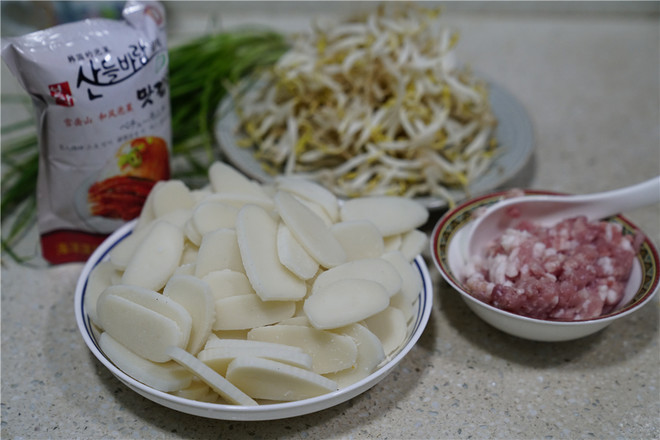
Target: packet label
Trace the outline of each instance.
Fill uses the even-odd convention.
[[[137,217],[148,194],[156,181],[170,179],[171,129],[165,11],[159,2],[128,1],[123,8],[123,20],[91,19],[61,25],[19,37],[3,40],[2,57],[21,85],[31,96],[37,122],[40,154],[37,188],[38,224],[43,257],[53,264],[86,260],[105,237],[127,221]]]

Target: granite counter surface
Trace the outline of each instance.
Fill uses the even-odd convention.
[[[111,375],[88,351],[77,329],[73,309],[74,288],[82,266],[78,264],[43,269],[20,266],[2,258],[2,373],[1,434],[4,439],[149,438],[247,438],[460,439],[475,438],[530,439],[627,438],[651,439],[660,437],[660,385],[659,310],[657,297],[643,309],[596,334],[576,341],[559,343],[532,342],[509,336],[483,323],[441,279],[430,261],[435,291],[433,311],[428,326],[415,348],[388,377],[369,391],[345,403],[317,413],[289,419],[264,422],[236,422],[205,419],[166,409],[134,393]],[[444,15],[444,20],[460,30],[459,57],[515,95],[527,109],[534,124],[537,153],[527,169],[511,185],[570,192],[593,192],[633,184],[660,174],[660,24],[658,14],[581,13],[570,15],[549,11],[500,12],[475,8]],[[631,213],[628,217],[645,231],[657,246],[660,242],[660,207],[654,206]],[[303,20],[291,13],[280,21]],[[282,25],[275,16],[271,22]]]

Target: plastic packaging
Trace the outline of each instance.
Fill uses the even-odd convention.
[[[2,41],[2,57],[21,85],[31,96],[38,128],[40,155],[37,189],[38,223],[43,258],[54,264],[86,260],[108,234],[138,215],[149,191],[158,180],[169,179],[170,172],[171,130],[165,10],[159,2],[128,1],[123,10],[123,20],[91,19],[61,25]]]

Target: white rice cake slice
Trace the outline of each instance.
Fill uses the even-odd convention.
[[[340,217],[342,221],[357,220],[369,220],[377,227],[384,237],[403,233],[422,226],[428,219],[429,214],[427,209],[419,203],[409,198],[389,196],[375,196],[350,199],[344,202],[340,208]]]
[[[113,284],[113,278],[118,273],[113,263],[109,261],[103,261],[93,268],[89,276],[85,292],[84,305],[86,311],[92,321],[98,324],[98,319],[96,311],[96,304],[99,296],[105,289]]]
[[[274,208],[274,204],[273,199],[268,196],[266,197],[256,197],[248,194],[234,193],[214,193],[207,197],[204,201],[213,201],[227,204],[239,209],[248,204],[258,206],[268,211],[272,211]]]
[[[296,316],[280,321],[279,324],[284,325],[294,325],[311,326],[311,324],[308,319],[306,315],[302,315],[300,316]]]
[[[198,255],[199,247],[193,243],[185,239],[184,243],[184,247],[180,263],[180,267],[186,265],[191,266],[193,270],[192,274],[194,274],[194,266],[195,267]]]
[[[195,378],[188,387],[173,391],[171,394],[186,399],[211,403],[215,403],[219,397],[206,383],[196,378]],[[185,368],[178,364],[177,364],[181,368]],[[188,370],[185,371],[192,375]]]
[[[195,201],[195,205],[200,203],[207,197],[213,193],[212,189],[209,181],[204,187],[197,189],[193,189],[192,188],[191,193]]]
[[[304,301],[304,310],[312,326],[318,329],[334,329],[358,322],[380,312],[389,306],[390,296],[386,290],[380,283],[370,280],[349,278],[340,280],[318,289]]]
[[[422,289],[422,280],[419,273],[407,259],[401,251],[392,251],[383,255],[382,258],[392,264],[402,279],[401,290],[408,299],[410,303],[414,302],[418,297]]]
[[[174,272],[172,276],[173,277],[177,276],[178,275],[185,275],[194,276],[195,270],[195,264],[193,263],[187,263],[180,265]]]
[[[398,292],[402,286],[402,280],[396,268],[387,260],[380,258],[371,258],[351,261],[327,270],[319,274],[312,284],[312,295],[318,291],[335,282],[346,279],[363,279],[377,282],[382,285],[390,297]]]
[[[320,217],[297,200],[289,193],[280,190],[275,196],[275,205],[280,216],[291,232],[305,250],[322,266],[327,268],[336,266],[346,261],[346,254],[340,243]]]
[[[193,377],[191,373],[178,364],[171,361],[163,363],[156,363],[146,359],[136,354],[115,340],[107,332],[103,332],[99,339],[99,346],[106,356],[120,369],[134,379],[162,392],[170,392],[189,387]]]
[[[256,294],[245,273],[235,271],[228,269],[224,269],[210,272],[202,277],[202,280],[208,284],[215,300],[226,298],[233,296],[239,295]]]
[[[277,176],[275,182],[279,190],[286,191],[308,200],[316,203],[322,207],[326,214],[333,223],[338,221],[339,215],[339,206],[337,197],[331,192],[324,187],[317,183],[309,180],[295,177],[285,176]]]
[[[327,227],[331,227],[334,223],[334,222],[328,215],[321,205],[313,201],[311,201],[294,194],[292,194],[295,200],[299,202],[306,207],[320,218]]]
[[[118,342],[136,354],[146,359],[156,362],[166,362],[172,359],[167,353],[168,347],[173,346],[184,347],[187,343],[189,335],[184,334],[178,324],[172,319],[141,305],[129,300],[113,294],[107,294],[107,289],[99,298],[97,306],[98,318],[103,329]]]
[[[414,229],[402,235],[402,240],[399,249],[408,261],[411,262],[427,248],[428,244],[428,239],[427,234],[417,229]]]
[[[263,301],[257,294],[251,294],[247,295],[239,295],[221,299],[215,301],[215,314],[216,318],[213,326],[213,330],[240,330],[253,328],[276,323],[284,319],[292,317],[295,312],[296,306],[293,301]]]
[[[232,229],[218,229],[204,235],[197,255],[195,276],[202,278],[210,272],[228,269],[233,271],[246,273],[242,261],[236,231]]]
[[[303,352],[300,348],[277,344],[246,340],[232,340],[235,344],[224,346],[206,348],[198,353],[197,357],[220,374],[225,375],[227,367],[233,359],[244,356],[265,358],[301,368],[311,370],[312,366],[312,361],[311,356]]]
[[[124,270],[128,265],[132,256],[139,245],[146,236],[150,230],[151,224],[139,229],[135,228],[130,235],[127,236],[114,246],[109,255],[109,260],[117,269]]]
[[[253,288],[263,301],[277,300],[282,301],[290,300],[294,301],[302,299],[307,294],[307,287],[305,281],[297,277],[280,263],[277,247],[277,223],[264,209],[254,205],[247,205],[240,209],[237,220],[236,230],[238,245],[245,272]]]
[[[402,238],[403,234],[396,234],[384,237],[384,242],[385,252],[388,252],[396,250],[400,250],[402,242]]]
[[[190,353],[195,354],[201,350],[212,332],[212,328],[215,322],[215,300],[208,285],[203,281],[193,276],[187,275],[178,275],[171,278],[166,285],[163,291],[164,296],[170,298],[185,308],[192,318],[192,323],[189,341],[186,348]]]
[[[382,343],[385,354],[389,356],[397,350],[403,343],[406,339],[407,335],[407,321],[403,313],[398,309],[394,307],[389,307],[381,312],[364,320],[366,327],[377,336]]]
[[[122,283],[142,287],[156,291],[162,289],[180,263],[184,245],[184,237],[181,229],[166,221],[157,221],[137,247],[124,271],[122,278]]]
[[[336,223],[330,228],[333,234],[339,241],[347,255],[347,260],[350,261],[368,258],[379,258],[385,251],[384,239],[374,224],[366,220],[349,221]]]
[[[192,317],[184,307],[172,299],[154,291],[135,286],[119,284],[108,287],[104,293],[118,296],[149,309],[175,321],[183,333],[186,334],[186,341],[187,343],[192,326]]]
[[[234,404],[248,406],[254,406],[258,404],[251,398],[222,376],[206,365],[201,361],[183,349],[173,346],[168,349],[167,354],[174,360],[183,366],[207,384],[212,389],[228,402]]]
[[[219,337],[214,333],[208,339],[204,348],[205,350],[213,348],[227,348],[242,347],[255,348],[276,349],[293,353],[305,353],[300,347],[271,342],[268,342],[256,340],[247,340],[227,339]]]
[[[155,216],[153,208],[153,203],[154,197],[158,190],[160,186],[164,185],[168,181],[162,180],[158,180],[154,185],[150,191],[143,205],[135,226],[133,230],[133,233],[142,229],[153,222],[155,220]]]
[[[234,229],[239,209],[232,205],[214,200],[207,200],[197,205],[193,211],[191,221],[193,226],[199,234],[203,235],[207,233],[218,229],[227,228]]]
[[[178,210],[187,210],[192,209],[195,204],[195,200],[188,187],[181,180],[170,180],[152,188],[153,196],[152,207],[155,218],[159,218],[171,212]]]
[[[253,203],[268,208],[272,208],[273,204],[271,197],[265,191],[262,186],[257,183],[252,181],[232,167],[222,162],[216,162],[211,165],[208,172],[210,183],[214,194],[208,197],[206,200],[212,199],[226,202],[239,207],[247,203]]]
[[[277,233],[277,244],[278,256],[281,263],[293,273],[303,280],[307,280],[315,276],[319,269],[319,263],[311,257],[296,239],[284,223],[279,223]]]
[[[344,388],[369,376],[384,359],[385,355],[382,344],[377,336],[364,326],[357,323],[337,330],[341,334],[352,337],[356,341],[358,349],[356,364],[353,368],[347,369],[334,373],[325,374],[325,377],[337,382],[340,388]]]
[[[338,389],[337,383],[311,371],[268,359],[253,357],[239,357],[230,363],[227,369],[227,379],[253,398],[280,401],[287,401],[300,400],[318,396]]]
[[[183,228],[184,234],[187,239],[196,246],[199,247],[201,244],[202,236],[199,232],[195,227],[192,221],[191,217],[186,223]]]
[[[156,219],[165,219],[178,226],[182,226],[181,222],[186,220],[181,213],[187,213],[188,218],[191,214],[191,210],[192,206],[187,201],[179,206],[174,206],[170,209],[165,209],[166,212],[159,212],[158,218],[154,211],[154,201],[161,190],[167,190],[170,181],[161,181],[156,183],[150,192],[145,202],[133,232],[137,232],[151,225]],[[175,184],[175,186],[180,186],[185,184]]]
[[[299,347],[312,358],[312,370],[319,374],[323,374],[343,370],[354,366],[357,358],[357,346],[354,340],[350,337],[326,331],[299,325],[283,325],[276,325],[254,328],[248,332],[248,340],[271,342]]]
[[[403,314],[406,322],[410,322],[410,321],[415,315],[415,313],[413,305],[405,294],[401,291],[390,298],[390,306],[399,309]]]
[[[182,229],[182,231],[184,226],[192,216],[192,209],[176,209],[161,216],[156,220],[161,221],[166,221]]]

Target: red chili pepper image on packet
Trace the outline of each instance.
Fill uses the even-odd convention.
[[[137,217],[148,194],[157,181],[170,178],[171,126],[165,10],[159,2],[128,1],[124,6],[122,20],[90,19],[60,25],[16,38],[2,39],[2,58],[32,99],[38,128],[40,160],[37,187],[38,223],[42,253],[45,260],[54,264],[86,260],[105,237],[127,221]]]

